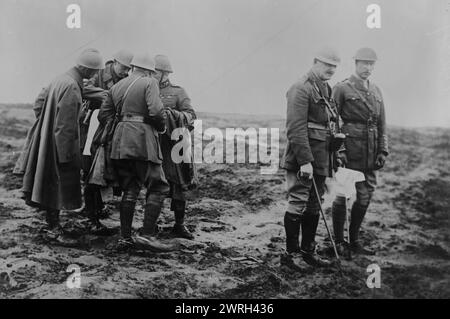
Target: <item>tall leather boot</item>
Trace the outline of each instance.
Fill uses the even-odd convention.
[[[118,241],[117,246],[117,250],[121,252],[125,252],[130,250],[134,248],[134,242],[131,236],[132,234],[132,224],[136,202],[132,201],[126,201],[122,200],[120,204],[120,221],[121,237]]]
[[[59,223],[59,210],[53,209],[47,209],[46,212],[46,219],[47,225],[49,230],[53,230],[57,228],[61,227]]]
[[[144,207],[144,219],[142,231],[139,236],[136,236],[136,244],[142,249],[149,250],[155,252],[166,252],[171,251],[175,248],[169,245],[165,245],[155,238],[156,233],[157,221],[161,212],[162,201],[147,201],[147,203]]]
[[[345,241],[344,230],[345,223],[346,219],[346,198],[338,195],[335,199],[332,205],[332,215],[333,229],[335,240],[336,247],[338,254],[343,256],[347,259],[351,259],[351,256],[349,248],[349,244]]]
[[[310,265],[314,267],[324,267],[332,265],[328,260],[323,259],[317,255],[316,250],[316,246],[315,237],[317,229],[320,216],[318,214],[310,212],[304,215],[302,221],[302,231],[301,250],[304,261]]]
[[[172,199],[171,206],[171,210],[175,211],[174,212],[175,222],[172,232],[175,237],[188,239],[190,240],[194,239],[194,237],[185,226],[184,224],[184,220],[186,208],[186,202],[180,200]]]
[[[101,192],[101,188],[99,187],[95,187],[94,190],[94,194],[95,210],[97,214],[98,219],[105,219],[109,217],[110,216],[110,212],[108,208],[105,205],[102,198]]]
[[[120,213],[121,233],[121,237],[125,239],[131,239],[132,229],[132,223],[134,214],[135,206],[136,203],[131,201],[122,201],[120,205]]]
[[[293,214],[286,212],[284,218],[284,225],[286,236],[286,251],[289,253],[297,253],[300,251],[299,242],[300,227],[301,221],[301,216]]]
[[[336,197],[332,205],[332,214],[333,230],[336,244],[341,243],[345,241],[344,236],[344,230],[346,215],[346,207],[345,205],[346,201],[345,197],[341,197],[340,196]]]
[[[364,219],[368,206],[359,205],[356,201],[353,205],[351,212],[351,216],[350,231],[349,229],[350,235],[350,247],[352,252],[357,254],[368,255],[373,255],[376,253],[369,249],[363,247],[359,239],[359,234],[360,228]]]
[[[55,209],[47,209],[46,214],[46,219],[48,226],[48,230],[46,231],[48,239],[62,246],[69,247],[74,247],[78,244],[77,240],[67,237],[64,233],[62,226],[60,225],[59,218],[60,211]]]
[[[87,185],[84,190],[85,208],[87,216],[89,219],[88,231],[92,234],[99,236],[109,236],[114,234],[113,230],[108,228],[100,222],[98,214],[99,210],[97,201],[98,199],[96,193],[100,191],[97,187],[91,185]]]
[[[143,230],[143,234],[151,236],[155,236],[157,233],[157,222],[161,212],[161,205],[158,203],[147,203],[144,207],[144,213]]]
[[[311,272],[311,267],[305,263],[301,254],[299,243],[300,226],[302,219],[302,215],[292,214],[286,211],[284,218],[284,226],[286,234],[286,252],[281,256],[280,261],[281,265],[286,266],[296,271],[303,272]]]

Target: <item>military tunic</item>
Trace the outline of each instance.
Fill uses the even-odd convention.
[[[319,204],[315,195],[311,180],[307,178],[296,175],[302,165],[311,162],[320,197],[324,192],[325,177],[332,175],[333,162],[332,155],[329,150],[331,133],[329,127],[332,116],[328,110],[325,100],[326,99],[335,112],[335,105],[331,97],[331,89],[329,85],[318,78],[311,70],[290,88],[287,94],[287,120],[286,124],[287,138],[287,145],[282,162],[282,168],[288,170],[286,174],[288,193],[288,212],[294,214],[318,214]]]
[[[369,204],[377,183],[375,162],[378,154],[388,155],[388,142],[386,130],[386,126],[385,111],[383,99],[380,89],[373,82],[368,82],[368,87],[365,87],[362,79],[353,75],[348,79],[339,83],[333,88],[333,96],[338,105],[338,111],[344,124],[341,131],[346,134],[345,146],[347,159],[346,167],[352,169],[360,171],[365,174],[366,181],[356,183],[357,197],[356,201],[362,206],[367,207]]]
[[[124,97],[125,91],[129,91],[123,102],[121,112],[121,118],[114,132],[112,143],[111,157],[114,161],[118,171],[120,186],[125,189],[147,186],[149,192],[167,192],[168,186],[161,169],[162,157],[158,131],[164,130],[165,122],[165,115],[163,106],[159,96],[159,89],[156,80],[135,71],[132,75],[114,85],[109,92],[100,110],[98,117],[100,123],[104,124],[115,116],[116,108]]]
[[[362,80],[353,75],[349,79],[337,84],[333,89],[333,97],[336,101],[338,105],[338,111],[344,124],[341,130],[347,135],[345,145],[348,163],[347,168],[363,171],[375,170],[375,163],[377,155],[381,153],[388,154],[388,143],[386,129],[385,111],[383,99],[380,89],[370,81],[367,89]]]
[[[191,101],[186,92],[182,87],[174,85],[168,80],[164,82],[160,83],[160,95],[162,102],[168,113],[166,124],[167,129],[166,133],[161,135],[161,145],[163,156],[163,167],[165,175],[171,186],[171,197],[181,201],[185,201],[183,192],[196,185],[196,173],[194,164],[192,158],[191,163],[181,163],[177,164],[172,161],[171,154],[172,147],[178,142],[171,139],[172,130],[178,127],[185,127],[192,131],[196,115],[194,110],[191,105]]]

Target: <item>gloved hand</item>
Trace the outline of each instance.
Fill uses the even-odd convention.
[[[348,159],[347,161],[347,156],[345,152],[339,152],[337,156],[337,163],[339,167],[344,167],[347,165]]]
[[[381,153],[377,155],[375,163],[375,167],[376,169],[380,169],[384,167],[386,159],[386,155],[382,153]]]
[[[180,116],[180,112],[169,107],[165,107],[164,109],[168,117],[170,115],[175,119],[173,120],[178,121]]]
[[[299,171],[297,173],[297,178],[300,179],[301,177],[305,177],[308,179],[312,179],[313,177],[313,167],[311,163],[308,163],[301,166]]]

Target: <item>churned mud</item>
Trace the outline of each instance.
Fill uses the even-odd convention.
[[[200,187],[192,193],[188,208],[187,227],[196,234],[193,241],[172,238],[170,231],[174,219],[167,200],[159,225],[161,241],[175,245],[176,250],[168,253],[154,253],[147,251],[135,251],[131,253],[117,253],[113,247],[119,236],[103,237],[93,236],[85,232],[86,219],[77,212],[62,212],[62,222],[69,235],[78,240],[78,244],[74,249],[52,245],[41,231],[45,224],[44,214],[25,205],[20,196],[21,179],[11,174],[28,129],[33,124],[33,113],[29,105],[1,106],[0,112],[0,298],[406,298],[450,298],[450,247],[449,243],[450,181],[450,130],[390,128],[391,153],[386,167],[379,175],[379,185],[363,226],[362,237],[365,243],[377,251],[377,256],[359,257],[342,261],[342,267],[298,272],[280,266],[280,256],[285,245],[283,219],[286,202],[283,170],[271,175],[260,175],[260,164],[199,164]],[[283,127],[283,121],[266,117],[200,114],[204,127]],[[106,204],[113,214],[104,223],[110,227],[119,228],[118,198],[105,189]],[[366,286],[367,266],[377,263],[381,270],[381,289],[370,289]],[[81,274],[81,288],[70,289],[65,283],[70,274],[67,270],[71,264],[79,267]],[[322,220],[317,239],[324,254],[329,244]],[[135,230],[142,226],[143,196],[137,207],[134,223]],[[282,128],[280,135],[281,154],[285,143]],[[331,194],[326,198],[325,209],[331,205]],[[327,208],[327,221],[331,228],[331,217]]]

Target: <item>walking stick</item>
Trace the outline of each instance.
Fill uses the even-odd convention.
[[[321,215],[323,219],[328,235],[332,243],[335,255],[337,259],[338,263],[340,263],[340,260],[335,243],[333,239],[327,223],[326,221],[325,214],[324,214],[320,198],[316,183],[313,175],[312,178],[313,185],[317,200],[319,204]]]
[[[350,242],[350,231],[349,226],[350,228],[349,221],[349,215],[350,213],[349,208],[350,198],[347,198],[347,196],[345,202],[346,215],[346,219],[347,235],[347,239],[349,244]]]

